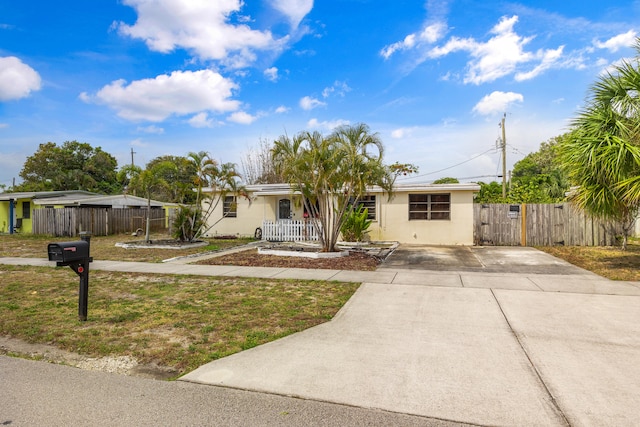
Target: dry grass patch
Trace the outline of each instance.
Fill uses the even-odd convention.
[[[79,323],[77,313],[78,277],[67,268],[12,267],[0,265],[0,334],[35,343],[51,344],[60,349],[92,357],[117,356],[131,356],[142,364],[153,364],[172,368],[177,376],[208,362],[305,329],[330,320],[358,288],[358,284],[334,282],[181,276],[121,273],[92,271],[90,279],[88,321]]]
[[[148,249],[144,248],[128,249],[114,246],[120,242],[128,242],[145,239],[125,234],[112,236],[92,236],[91,241],[91,256],[98,260],[130,261],[147,262],[160,262],[165,259],[217,250],[246,244],[254,239],[236,239],[226,240],[208,239],[209,245],[197,248],[181,249]],[[78,240],[78,237],[55,237],[43,235],[15,234],[13,235],[0,235],[0,256],[13,257],[24,257],[47,258],[47,244],[52,242]],[[167,239],[168,235],[152,235],[151,240]]]
[[[632,281],[640,281],[640,243],[629,244],[626,251],[623,251],[618,247],[557,246],[551,247],[539,247],[539,249],[552,255],[565,260],[570,263],[595,273],[599,275],[613,280]]]

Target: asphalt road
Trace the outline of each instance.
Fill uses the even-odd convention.
[[[0,356],[0,425],[9,426],[182,426],[372,426],[461,426],[466,424],[461,424],[383,411],[226,388],[180,382],[167,382],[79,369],[60,365]]]

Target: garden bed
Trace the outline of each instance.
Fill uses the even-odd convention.
[[[207,246],[209,243],[205,241],[200,241],[188,242],[172,239],[163,239],[159,240],[149,240],[151,241],[142,240],[127,242],[119,242],[115,243],[115,246],[127,249],[187,249]]]

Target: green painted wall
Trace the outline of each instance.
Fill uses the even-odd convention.
[[[22,218],[22,227],[14,229],[14,232],[25,233],[32,233],[32,224],[33,210],[34,206],[30,199],[18,199],[14,201],[14,206],[15,218]],[[0,232],[7,233],[10,231],[10,201],[2,201],[0,204]]]

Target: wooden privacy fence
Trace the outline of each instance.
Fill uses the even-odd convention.
[[[479,245],[512,246],[552,246],[556,245],[581,246],[608,246],[616,243],[616,236],[622,235],[622,228],[613,222],[595,219],[567,202],[559,204],[523,204],[519,205],[499,204],[474,204],[474,244]]]
[[[264,220],[262,224],[262,239],[272,241],[315,241],[319,240],[318,233],[311,220],[280,220],[276,221]]]
[[[100,236],[134,232],[138,229],[145,230],[145,224],[147,209],[133,208],[93,208],[73,207],[71,208],[50,208],[34,209],[32,218],[33,234],[48,234],[56,236],[76,236],[82,231],[87,231],[93,235]],[[167,220],[165,214],[165,209],[150,209],[150,229],[155,232],[167,230]]]

